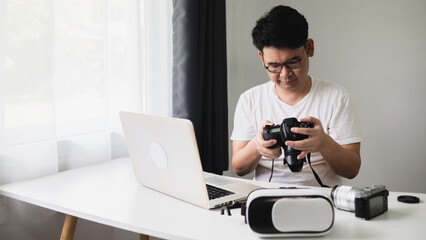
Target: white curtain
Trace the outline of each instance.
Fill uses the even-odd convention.
[[[74,168],[128,156],[121,129],[118,112],[122,110],[140,112],[146,112],[159,115],[171,115],[172,32],[172,0],[163,0],[0,0],[0,185],[46,175]],[[43,211],[35,210],[29,212],[20,205],[0,197],[0,239],[10,221],[18,223],[32,214],[38,216],[47,214]]]

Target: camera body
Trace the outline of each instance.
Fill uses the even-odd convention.
[[[368,220],[377,216],[387,211],[388,209],[388,197],[389,193],[384,185],[372,185],[371,187],[357,188],[349,186],[340,186],[338,185],[332,188],[331,197],[336,208],[344,210],[349,211],[355,212],[355,216],[361,218]]]
[[[289,167],[292,172],[299,172],[303,169],[303,164],[306,160],[305,158],[298,160],[297,156],[302,152],[285,145],[286,140],[297,141],[302,140],[308,138],[308,135],[299,134],[291,132],[291,127],[309,128],[313,128],[312,124],[305,122],[300,122],[295,118],[287,118],[279,125],[272,126],[267,124],[264,128],[264,132],[263,136],[265,140],[269,140],[273,139],[277,140],[277,144],[276,144],[268,148],[276,148],[279,144],[284,150],[284,156],[285,156],[283,160],[285,165],[287,163]]]

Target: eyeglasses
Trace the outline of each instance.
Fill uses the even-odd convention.
[[[301,67],[301,62],[303,58],[304,54],[302,51],[302,56],[298,58],[289,60],[284,63],[281,64],[275,63],[268,66],[264,66],[269,72],[274,73],[279,73],[283,70],[282,69],[284,65],[287,69],[296,69]],[[305,47],[304,46],[303,51],[305,51]]]

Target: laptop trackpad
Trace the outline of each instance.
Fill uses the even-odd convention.
[[[235,183],[235,181],[229,180],[223,177],[220,177],[213,176],[205,178],[206,183],[221,186],[223,186]]]

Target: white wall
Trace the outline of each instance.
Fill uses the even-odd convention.
[[[359,175],[346,184],[362,187],[374,184],[385,184],[391,191],[426,192],[426,92],[426,1],[420,0],[397,1],[381,0],[368,1],[330,0],[317,1],[311,0],[283,1],[239,0],[227,0],[228,71],[229,116],[230,132],[233,128],[233,115],[239,95],[247,89],[268,80],[251,39],[251,31],[257,19],[274,6],[281,4],[293,7],[303,14],[309,22],[309,36],[315,40],[315,56],[310,59],[310,75],[325,80],[335,82],[345,87],[352,95],[352,99],[360,121],[364,140],[361,147],[362,165]],[[232,170],[227,173],[233,175]]]

